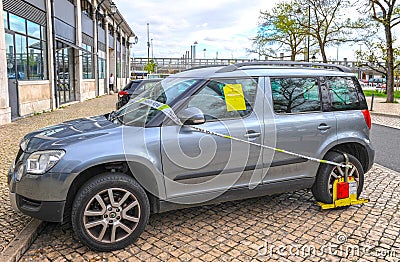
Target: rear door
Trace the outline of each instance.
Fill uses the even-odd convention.
[[[329,87],[329,91],[331,102],[331,109],[336,117],[337,123],[338,140],[342,143],[349,142],[354,142],[354,138],[357,137],[363,141],[368,141],[370,131],[363,116],[362,110],[367,110],[367,106],[364,95],[358,82],[355,77],[337,76],[327,77],[327,86]]]
[[[266,99],[270,99],[272,114],[265,114],[270,117],[265,122],[265,137],[275,137],[275,144],[276,148],[282,149],[307,156],[318,158],[322,158],[327,146],[336,144],[336,119],[334,113],[330,112],[325,112],[322,101],[326,100],[321,98],[327,94],[324,78],[310,77],[297,77],[283,77],[269,78],[266,82]],[[272,157],[270,153],[264,152],[264,173],[263,182],[267,183],[306,178],[311,178],[315,176],[319,163],[308,161],[303,158],[282,153],[276,152]],[[275,136],[270,133],[275,132]]]

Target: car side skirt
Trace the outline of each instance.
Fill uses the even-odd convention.
[[[176,202],[165,200],[159,201],[159,210],[153,210],[154,213],[159,213],[166,212],[174,210],[206,205],[214,204],[231,201],[246,199],[277,194],[291,192],[303,189],[307,189],[311,187],[314,183],[315,177],[305,177],[297,179],[262,184],[253,189],[250,189],[247,187],[234,188],[229,190],[222,194],[218,197],[206,202],[201,203],[189,204],[180,204],[185,200],[181,198]]]

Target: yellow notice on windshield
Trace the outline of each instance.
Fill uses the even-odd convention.
[[[243,89],[241,84],[226,84],[223,89],[227,108],[227,111],[233,111],[246,110],[246,105],[244,97]]]

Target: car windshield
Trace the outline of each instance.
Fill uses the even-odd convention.
[[[145,98],[157,101],[166,104],[170,104],[179,96],[191,87],[200,81],[199,79],[175,78],[165,78],[163,81],[157,83],[153,86],[137,96],[137,98]],[[117,111],[112,115],[110,120],[119,122],[126,125],[144,126],[157,115],[159,111],[146,105],[135,102],[131,102],[134,100],[130,100],[126,105]]]

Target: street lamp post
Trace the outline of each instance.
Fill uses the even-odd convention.
[[[206,48],[203,49],[204,55],[204,59],[206,59],[206,50],[207,52]]]
[[[129,38],[129,45],[130,49],[133,49],[133,45],[136,45],[138,42],[138,36],[135,35],[132,40],[132,37]],[[131,74],[132,66],[132,61],[131,54],[130,52],[129,59],[129,65],[130,79],[133,80],[132,77],[132,72]],[[133,55],[133,52],[132,53]]]
[[[310,50],[310,34],[311,18],[311,7],[309,2],[308,4],[308,26],[307,43],[307,62],[309,62]]]
[[[311,18],[311,6],[309,2],[308,3],[308,14],[307,31],[307,36],[306,51],[304,55],[305,57],[304,61],[309,62],[310,60],[310,36]],[[302,9],[298,8],[298,9],[296,12],[297,14],[302,15],[303,13]]]
[[[153,43],[153,39],[151,39],[151,51],[152,55],[151,56],[154,62],[154,54]]]
[[[147,70],[149,75],[150,73],[150,65],[149,67],[150,61],[150,45],[149,30],[149,23],[147,23]]]

